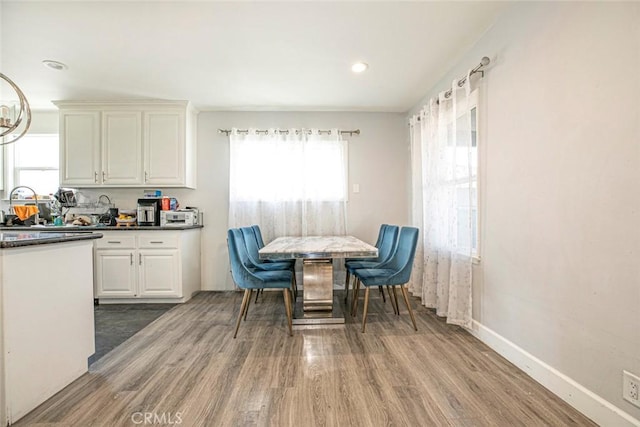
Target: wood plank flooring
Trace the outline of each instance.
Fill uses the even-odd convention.
[[[562,401],[461,328],[449,325],[412,299],[419,331],[414,333],[406,308],[401,304],[401,316],[394,316],[390,302],[384,303],[372,292],[366,333],[360,333],[362,304],[357,318],[337,327],[294,330],[294,337],[288,337],[282,292],[266,292],[255,305],[252,301],[246,322],[242,322],[237,339],[231,339],[242,296],[241,292],[202,292],[188,302],[175,307],[94,364],[90,371],[15,424],[19,426],[128,426],[151,425],[214,426],[589,426],[596,425]]]

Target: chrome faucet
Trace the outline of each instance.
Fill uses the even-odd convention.
[[[24,188],[29,190],[33,193],[34,197],[35,206],[37,207],[38,205],[37,193],[30,187],[20,185],[22,186],[17,186],[12,189],[9,195],[9,213],[11,214],[15,214],[15,210],[14,210],[12,205],[13,199],[13,194],[16,190],[20,188]],[[35,224],[38,225],[39,223],[39,215],[37,212],[35,215]]]

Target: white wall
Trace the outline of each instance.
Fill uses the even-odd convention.
[[[203,282],[205,289],[220,290],[233,288],[228,273],[228,258],[226,246],[226,233],[228,226],[228,137],[217,132],[218,128],[227,129],[232,127],[245,128],[249,127],[264,128],[315,127],[320,128],[361,129],[361,135],[349,137],[349,176],[350,190],[355,183],[360,184],[360,192],[356,194],[350,191],[348,206],[348,233],[370,242],[375,241],[380,223],[406,224],[408,220],[408,196],[406,188],[409,159],[404,131],[404,117],[399,114],[365,113],[306,113],[284,112],[201,112],[198,119],[198,188],[195,192],[198,196],[200,206],[206,208],[206,226],[203,232],[203,249],[206,257],[203,261]]]
[[[32,121],[29,130],[29,134],[54,134],[58,133],[59,125],[59,116],[57,110],[32,110]]]
[[[476,272],[474,287],[474,317],[480,330],[493,332],[515,351],[547,368],[553,375],[562,374],[597,397],[580,404],[568,391],[564,397],[600,423],[612,425],[599,407],[602,403],[615,413],[616,407],[640,421],[640,409],[621,399],[623,368],[640,375],[640,86],[638,76],[640,65],[640,3],[559,3],[516,3],[494,26],[426,98],[445,88],[454,77],[463,75],[485,55],[493,60],[484,80],[486,99],[483,166],[482,261]]]

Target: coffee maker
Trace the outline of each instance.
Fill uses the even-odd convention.
[[[137,209],[137,222],[138,226],[159,226],[160,224],[161,198],[143,198],[138,200]]]

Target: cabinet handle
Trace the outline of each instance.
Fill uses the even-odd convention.
[[[106,182],[107,181],[105,172],[103,170],[102,173],[102,178],[103,182]]]
[[[108,243],[113,244],[119,244],[122,242],[120,241],[108,241]]]
[[[130,265],[133,265],[133,253],[130,253]]]
[[[162,241],[150,241],[151,244],[161,244],[164,242]]]
[[[140,253],[139,256],[139,265],[142,265],[142,257]]]
[[[145,183],[148,182],[148,173],[146,170],[144,173],[144,179]]]
[[[98,181],[98,174],[96,170],[94,173],[94,182],[97,183]]]

